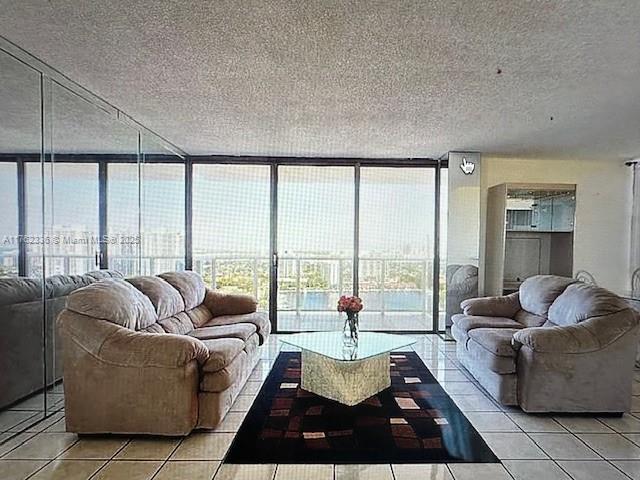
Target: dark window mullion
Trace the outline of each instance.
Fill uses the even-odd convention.
[[[18,223],[18,276],[27,276],[27,260],[26,243],[22,240],[26,234],[26,193],[25,170],[24,160],[18,159],[16,163],[17,167],[17,187]]]
[[[193,270],[193,225],[192,221],[193,215],[192,209],[193,201],[193,165],[191,160],[188,157],[185,161],[185,270]]]
[[[435,201],[434,224],[434,243],[433,250],[434,254],[433,265],[433,290],[432,325],[431,332],[440,332],[439,323],[439,316],[440,260],[440,225],[441,221],[440,217],[441,193],[441,164],[439,161],[435,171]]]
[[[270,257],[269,261],[270,271],[269,308],[269,315],[273,328],[274,332],[278,333],[277,302],[278,273],[277,236],[278,224],[277,226],[278,216],[278,167],[275,163],[271,165],[270,196]]]
[[[103,160],[98,162],[98,177],[99,189],[98,193],[99,205],[99,240],[98,253],[99,257],[98,266],[99,269],[108,269],[108,244],[105,240],[108,233],[108,165],[107,161]]]
[[[360,163],[356,163],[354,167],[354,237],[353,266],[352,278],[353,286],[353,295],[359,296],[359,256],[360,234]]]

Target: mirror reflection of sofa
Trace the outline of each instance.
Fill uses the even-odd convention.
[[[62,379],[61,346],[55,334],[55,319],[65,306],[67,296],[77,289],[106,278],[123,278],[119,272],[104,270],[80,275],[56,275],[45,278],[43,291],[42,280],[26,277],[0,278],[0,327],[2,331],[0,338],[0,408],[7,407],[43,389],[44,363],[43,315],[46,315],[46,338],[47,384],[50,385]],[[43,305],[43,294],[46,301]]]
[[[456,264],[447,265],[446,274],[446,316],[445,324],[448,328],[452,325],[451,316],[462,312],[461,301],[478,296],[478,267],[473,265],[467,264],[464,265]]]

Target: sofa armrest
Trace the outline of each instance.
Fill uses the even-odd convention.
[[[214,318],[227,315],[241,315],[256,312],[258,301],[252,296],[244,294],[233,294],[207,288],[205,295],[204,303],[211,313]]]
[[[485,297],[462,300],[461,305],[464,315],[485,316],[513,318],[517,312],[521,309],[518,292],[505,296]]]
[[[604,348],[617,340],[621,337],[637,328],[638,320],[631,310],[624,310],[613,314],[590,318],[582,322],[566,326],[541,327],[525,328],[514,333],[513,342],[515,347],[525,346],[536,352],[543,353],[559,353],[574,354],[594,352]]]
[[[98,360],[115,366],[139,368],[147,367],[176,368],[185,366],[190,362],[195,360],[200,364],[205,363],[209,356],[209,351],[203,342],[195,338],[184,335],[162,334],[139,332],[131,330],[104,320],[96,319],[65,310],[59,317],[58,322],[64,336]]]
[[[102,345],[99,354],[99,358],[108,363],[124,365],[131,367],[147,367],[176,368],[183,367],[195,360],[201,365],[205,363],[209,357],[209,351],[203,342],[196,338],[184,335],[143,333],[124,329],[109,336]]]

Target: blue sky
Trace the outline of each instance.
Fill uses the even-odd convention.
[[[193,205],[194,250],[227,251],[268,254],[269,244],[269,221],[270,175],[268,166],[230,165],[195,165]],[[354,183],[352,167],[316,167],[280,166],[279,171],[279,245],[281,254],[300,252],[332,252],[350,255],[353,248]],[[426,169],[363,168],[361,172],[360,209],[361,253],[390,252],[432,252],[430,243],[433,236],[434,171]],[[97,207],[98,201],[97,166],[90,164],[58,164],[55,168],[52,213],[55,225],[83,227],[97,231]],[[184,223],[184,166],[151,164],[143,166],[143,232],[158,231],[182,232]],[[135,233],[138,225],[138,191],[137,164],[110,165],[109,204],[108,216],[111,233]],[[0,163],[0,197],[4,207],[0,220],[0,235],[16,234],[16,206],[15,168]],[[29,227],[32,232],[38,232],[39,182],[31,179],[27,186],[28,197],[37,200],[28,204]],[[36,179],[39,173],[39,164],[28,165],[28,178]]]

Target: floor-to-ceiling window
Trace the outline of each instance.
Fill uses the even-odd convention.
[[[201,274],[210,287],[254,295],[258,300],[261,309],[269,309],[270,259],[270,166],[264,165],[194,164],[193,169],[192,229],[193,259],[193,269]]]
[[[107,259],[108,268],[119,271],[127,276],[139,275],[140,271],[140,195],[139,173],[140,166],[136,163],[108,163],[107,168],[107,233],[109,240]]]
[[[362,329],[413,331],[417,330],[430,330],[432,326],[435,198],[435,168],[399,168],[374,166],[360,168],[359,263],[359,293],[366,307],[361,316]]]
[[[47,274],[82,274],[99,268],[99,241],[99,233],[98,165],[94,163],[56,163],[51,166],[51,209],[49,237],[51,241],[47,247]]]
[[[357,293],[364,299],[365,309],[361,316],[361,328],[368,330],[401,331],[436,331],[442,307],[447,239],[440,238],[440,271],[435,272],[436,204],[440,205],[440,229],[446,220],[446,169],[439,170],[443,187],[437,204],[437,169],[435,164],[403,166],[400,161],[389,165],[380,162],[306,165],[277,159],[256,164],[174,159],[155,148],[141,164],[104,155],[93,162],[45,164],[46,179],[52,178],[55,212],[47,212],[59,231],[72,220],[83,224],[69,230],[98,236],[100,174],[106,176],[106,234],[132,238],[140,241],[110,243],[103,265],[129,276],[192,268],[202,274],[208,286],[257,296],[261,309],[272,309],[272,320],[279,331],[322,330],[340,328],[342,320],[335,309],[339,295]],[[26,162],[26,188],[39,189],[40,164]],[[55,255],[48,255],[53,273],[74,271],[74,255],[65,252],[65,264],[55,265]],[[78,252],[79,272],[95,266],[95,251]],[[65,181],[73,183],[76,202],[55,193],[64,190]],[[72,209],[79,204],[91,207],[75,214]],[[42,254],[28,257],[35,266]]]
[[[186,249],[185,236],[185,165],[170,163],[153,163],[147,162],[142,165],[141,188],[142,192],[141,201],[141,275],[154,275],[169,271],[184,270]]]
[[[278,200],[277,221],[278,293],[277,298],[278,328],[282,330],[323,330],[339,328],[341,320],[335,310],[339,295],[353,293],[353,282],[355,170],[353,166],[319,166],[285,165],[278,167]]]
[[[40,163],[28,162],[25,166],[25,176],[27,204],[27,236],[37,237],[42,228],[42,217],[39,199],[42,182],[42,167],[44,174],[46,236],[42,238],[34,238],[26,244],[27,260],[27,273],[32,276],[42,271],[43,249],[46,254],[46,274],[82,274],[98,268],[99,236],[98,165],[94,163],[46,163],[43,167]]]

